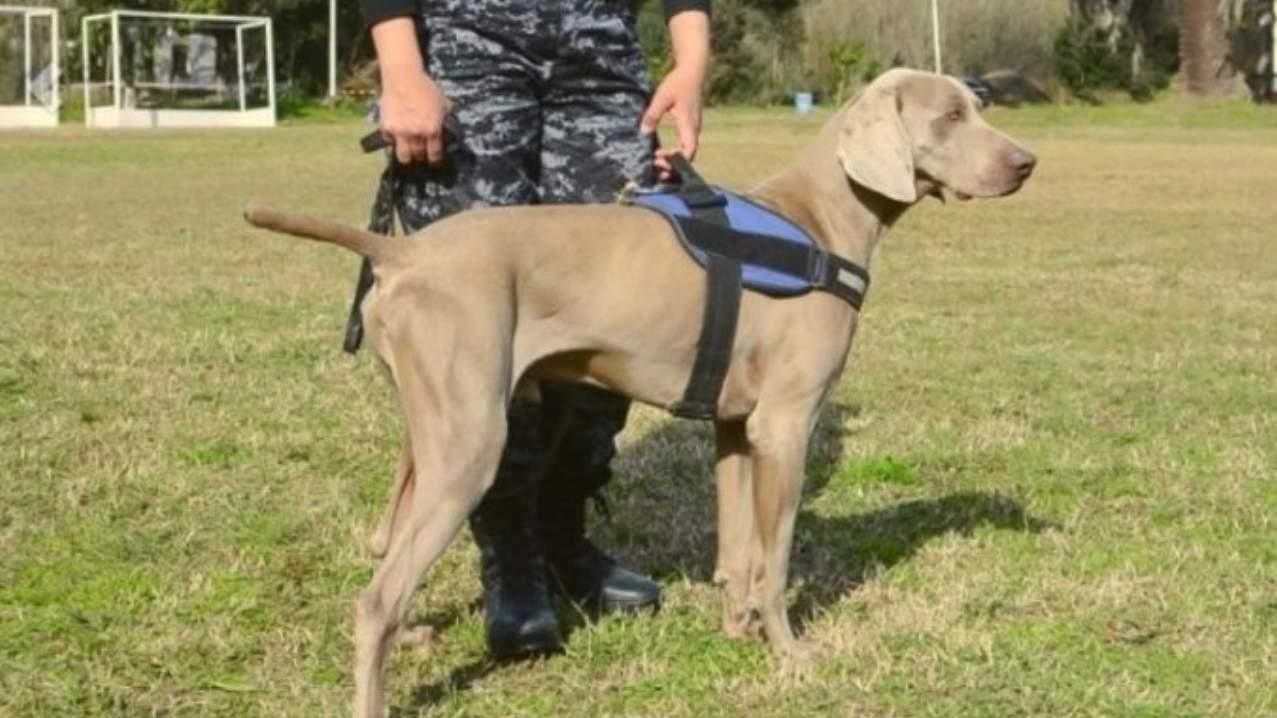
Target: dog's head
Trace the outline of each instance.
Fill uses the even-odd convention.
[[[972,91],[956,79],[929,73],[899,69],[887,72],[871,83],[845,110],[838,140],[838,156],[848,177],[856,183],[897,202],[911,204],[930,194],[942,199],[945,188],[960,199],[1000,197],[1016,192],[1032,173],[1037,161],[1031,152],[980,118],[980,102]]]

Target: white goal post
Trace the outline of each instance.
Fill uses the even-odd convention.
[[[60,40],[59,13],[55,8],[0,5],[0,20],[10,26],[0,37],[3,42],[0,51],[8,59],[0,63],[0,70],[12,61],[19,70],[16,79],[11,72],[0,73],[0,81],[14,86],[0,89],[0,128],[29,127],[53,127],[57,125],[61,98],[59,87],[59,48]],[[47,36],[39,25],[47,25]]]
[[[274,127],[276,123],[276,91],[272,21],[270,17],[118,10],[84,17],[81,26],[84,76],[85,125],[92,127],[160,128],[169,127]],[[95,56],[94,30],[104,26],[109,36],[103,43],[110,52],[99,66],[106,72],[102,81],[92,81]],[[246,37],[261,32],[263,53],[260,59],[246,65]],[[140,38],[142,25],[152,30],[161,28],[159,38],[150,43]],[[218,72],[230,63],[228,46],[234,44],[234,75]],[[107,89],[106,100],[94,103],[94,89]],[[179,98],[194,95],[202,101],[183,105]],[[177,26],[190,30],[186,35],[176,31]],[[125,77],[125,65],[130,65],[130,77]]]

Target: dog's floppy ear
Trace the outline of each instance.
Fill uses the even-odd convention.
[[[844,170],[853,181],[892,200],[909,204],[918,201],[912,143],[901,119],[897,92],[894,87],[870,87],[861,98],[848,107],[838,142],[838,154]]]

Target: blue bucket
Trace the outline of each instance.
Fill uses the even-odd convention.
[[[807,114],[813,109],[813,95],[809,91],[795,94],[794,102],[795,108],[798,114]]]

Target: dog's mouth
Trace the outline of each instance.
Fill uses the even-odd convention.
[[[976,192],[965,191],[950,187],[949,191],[959,202],[965,202],[975,199],[996,199],[1010,196],[1018,192],[1025,185],[1025,180],[1017,179],[1008,182],[1004,182],[982,188]]]
[[[995,197],[1000,198],[1008,197],[1017,193],[1023,188],[1027,180],[1027,176],[1013,182],[1002,192]]]
[[[960,202],[966,202],[976,199],[996,199],[1006,197],[1016,193],[1025,185],[1025,180],[1019,179],[993,183],[981,184],[974,190],[970,185],[964,190],[949,186],[924,174],[920,173],[922,177],[933,184],[928,194],[944,203],[951,197]]]

